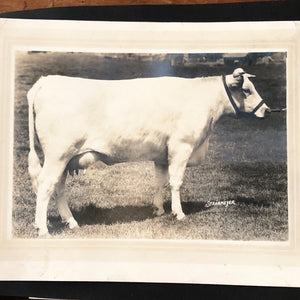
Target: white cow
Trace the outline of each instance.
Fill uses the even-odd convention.
[[[65,182],[68,171],[73,174],[74,170],[87,168],[93,162],[100,160],[107,164],[131,161],[146,160],[154,161],[158,188],[154,201],[155,212],[158,216],[164,213],[162,194],[162,188],[168,180],[171,188],[171,203],[172,212],[179,220],[184,218],[180,200],[180,189],[186,167],[200,163],[208,143],[208,137],[215,123],[222,115],[245,112],[262,119],[271,111],[262,100],[249,78],[253,77],[239,68],[232,74],[224,76],[191,79],[172,77],[120,80],[96,80],[58,76],[41,77],[28,92],[29,112],[29,129],[30,151],[28,160],[29,164],[29,171],[37,197],[35,223],[40,236],[48,235],[47,222],[47,208],[50,197],[56,191],[59,212],[63,221],[72,229],[78,226],[63,195]],[[35,130],[44,154],[44,163],[42,167],[35,150],[34,141]]]

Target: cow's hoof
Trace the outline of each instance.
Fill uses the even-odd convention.
[[[178,213],[174,212],[172,212],[172,214],[175,218],[176,217],[177,220],[182,220],[186,217],[184,213],[182,212]]]
[[[159,209],[160,208],[155,208],[153,212],[154,215],[157,216],[162,216],[165,212],[163,208]]]
[[[40,239],[47,239],[51,238],[51,235],[49,233],[47,228],[43,229],[39,228],[38,227],[35,223],[34,225],[36,234],[35,233],[35,237],[39,238]]]
[[[182,214],[177,214],[176,218],[178,219],[176,220],[182,220],[186,218],[186,216],[183,212]]]
[[[38,239],[50,239],[53,237],[48,233],[50,232],[45,232],[47,233],[40,234],[38,235]]]
[[[70,230],[71,228],[72,230],[78,228],[79,228],[79,226],[76,220],[72,217],[66,222]]]

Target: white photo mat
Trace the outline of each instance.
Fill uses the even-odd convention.
[[[164,23],[128,23],[106,22],[41,21],[2,19],[0,23],[0,62],[1,148],[0,157],[1,175],[0,190],[1,194],[0,211],[0,280],[117,281],[220,284],[279,286],[300,286],[300,226],[299,181],[299,103],[300,35],[299,22],[217,23],[204,24]],[[287,121],[288,207],[288,223],[289,233],[287,241],[179,240],[85,239],[50,239],[46,240],[14,238],[12,229],[13,189],[14,106],[16,53],[29,51],[107,53],[212,53],[287,52],[286,68],[287,72]]]

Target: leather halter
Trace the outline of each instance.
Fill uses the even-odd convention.
[[[255,116],[255,112],[264,104],[264,100],[261,100],[258,104],[253,110],[251,113],[245,113],[240,111],[236,104],[226,83],[225,75],[222,75],[222,79],[224,87],[226,91],[228,97],[231,103],[232,107],[233,107],[237,117],[239,117],[241,115],[246,114],[251,116]]]

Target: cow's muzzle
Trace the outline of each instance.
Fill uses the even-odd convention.
[[[272,111],[265,103],[261,102],[253,111],[249,113],[250,112],[242,112],[240,110],[237,116],[239,117],[246,118],[255,118],[264,119],[270,116],[270,115]]]

